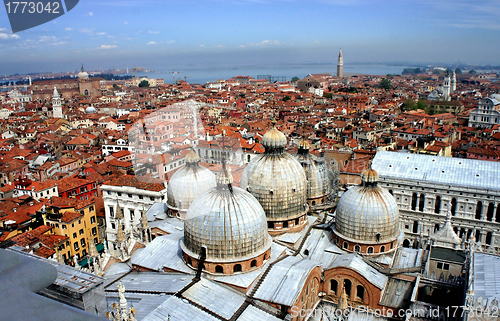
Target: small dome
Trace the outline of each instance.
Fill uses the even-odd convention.
[[[272,242],[268,233],[266,217],[262,207],[254,196],[238,187],[222,188],[220,184],[217,188],[212,188],[200,194],[192,203],[186,215],[184,227],[184,238],[181,246],[184,252],[191,257],[199,257],[202,247],[206,247],[206,261],[219,263],[238,262],[256,257],[269,250]],[[221,184],[232,180],[232,176],[224,167],[219,175]]]
[[[285,148],[287,143],[287,140],[285,135],[274,126],[272,126],[274,127],[270,130],[263,136],[262,141],[262,145],[266,148]]]
[[[189,207],[195,198],[204,191],[208,189],[216,186],[215,175],[208,169],[198,164],[199,159],[198,155],[193,151],[186,155],[186,166],[183,167],[176,171],[169,181],[167,189],[167,205],[170,209],[180,211],[187,211]],[[188,163],[188,157],[190,154],[189,161]]]
[[[200,161],[200,157],[199,156],[195,151],[191,149],[189,153],[185,156],[185,162],[188,163],[198,163]]]
[[[304,139],[299,142],[298,147],[299,153],[304,152],[305,152],[309,153],[310,145],[307,141],[308,140]]]
[[[87,107],[85,111],[86,114],[93,114],[97,113],[97,111],[95,107],[91,106],[89,107]]]
[[[374,170],[370,168],[369,169],[365,169],[361,174],[361,180],[366,183],[373,183],[378,182],[379,178],[379,177],[378,173]]]
[[[84,69],[82,64],[81,70],[78,74],[78,77],[80,80],[84,80],[89,78],[88,72],[87,74]]]
[[[363,184],[351,188],[342,195],[337,206],[335,222],[335,232],[346,238],[355,242],[376,244],[394,240],[400,235],[399,224],[399,212],[397,204],[393,196],[384,188],[377,185],[378,173],[372,169],[368,169],[362,174]]]

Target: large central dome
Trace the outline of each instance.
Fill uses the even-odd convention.
[[[265,148],[265,153],[253,158],[246,168],[240,181],[240,186],[247,189],[259,202],[262,206],[265,212],[268,222],[269,233],[277,233],[283,231],[300,230],[307,222],[306,215],[308,210],[306,194],[307,195],[306,175],[300,163],[292,156],[284,151],[286,144],[286,138],[275,126],[263,136],[263,144]]]
[[[186,215],[183,244],[181,244],[187,263],[196,268],[202,251],[205,251],[206,259],[204,263],[206,271],[214,273],[223,273],[227,274],[249,270],[262,265],[270,256],[271,238],[267,230],[266,217],[264,211],[255,197],[242,189],[232,186],[232,177],[224,165],[217,178],[217,187],[205,191],[193,201]]]
[[[399,211],[395,199],[388,191],[377,184],[378,180],[378,173],[371,168],[364,171],[361,176],[362,184],[351,188],[342,195],[337,207],[335,221],[335,229],[336,239],[340,246],[347,250],[371,254],[387,252],[393,249],[397,243],[397,239],[400,235],[399,222]]]

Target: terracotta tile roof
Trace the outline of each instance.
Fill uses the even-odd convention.
[[[118,178],[105,182],[104,185],[119,186],[126,186],[135,187],[139,189],[159,192],[165,189],[165,185],[163,184],[163,180],[159,179],[142,177],[141,176],[139,180],[135,175],[125,175]]]
[[[42,234],[46,233],[52,229],[52,227],[47,225],[43,225],[33,230],[22,233],[11,238],[11,241],[15,242],[17,244],[24,247],[29,246],[40,241],[40,238]]]
[[[78,210],[84,208],[93,204],[95,204],[95,198],[93,198],[89,200],[82,200],[75,198],[53,197],[52,196],[51,200],[52,201],[46,205],[50,207],[63,208],[74,208]]]
[[[62,217],[60,220],[65,223],[70,223],[74,221],[79,218],[83,217],[84,215],[78,212],[69,211],[64,213],[63,213]]]

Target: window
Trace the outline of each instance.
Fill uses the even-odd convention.
[[[141,199],[142,201],[143,197],[142,195],[141,195],[139,195],[139,199]]]
[[[356,294],[357,298],[361,300],[362,301],[364,300],[365,288],[363,286],[359,285],[358,285],[356,289]]]
[[[92,229],[92,235],[96,235],[97,233],[97,229],[98,228],[94,227]]]
[[[94,211],[94,207],[92,206],[89,207],[89,212],[90,212]]]
[[[79,250],[79,247],[78,242],[75,242],[74,245],[74,250],[77,251]]]
[[[368,253],[371,254],[373,253],[373,247],[368,247]]]
[[[233,272],[240,272],[242,271],[242,267],[241,264],[236,264],[233,268]]]
[[[338,287],[338,282],[336,280],[332,279],[331,281],[330,279],[330,291],[334,293],[336,296]]]
[[[92,224],[96,222],[96,217],[94,216],[92,216],[90,220],[90,221]]]
[[[354,249],[356,253],[357,251],[359,254],[360,250],[360,246],[358,245],[356,245]]]
[[[70,242],[68,241],[66,241],[66,246],[70,246]]]
[[[62,226],[62,229],[67,229],[67,227],[64,223]]]
[[[73,233],[73,238],[76,238],[77,237],[77,233]]]
[[[352,283],[349,279],[345,279],[344,282],[344,287],[346,294],[348,297],[349,299],[351,296],[351,289]]]
[[[251,263],[251,267],[256,267],[257,265],[257,261],[256,260],[252,260]]]
[[[79,235],[82,235],[84,232],[84,230],[82,229],[79,230]]]
[[[83,237],[80,241],[82,247],[85,247],[86,243],[84,238]]]
[[[223,267],[219,265],[217,267],[216,265],[215,272],[218,273],[224,273]]]

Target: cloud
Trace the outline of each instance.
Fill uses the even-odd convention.
[[[102,36],[108,34],[105,32],[100,32],[95,35],[97,35]]]
[[[86,28],[81,28],[80,27],[79,32],[84,33],[92,34],[94,29]]]
[[[128,25],[129,23],[130,22],[126,21],[125,20],[124,25]]]
[[[102,45],[97,49],[111,49],[118,48],[116,45]]]
[[[74,28],[68,27],[64,29],[66,30],[64,31],[72,31],[73,29]]]
[[[238,46],[241,48],[250,47],[264,47],[270,45],[279,45],[280,43],[279,41],[275,40],[263,40],[262,42],[258,43],[252,43],[244,45],[243,45]]]
[[[5,28],[0,28],[0,38],[1,40],[14,39],[18,39],[21,38],[17,35],[12,33],[8,30]]]
[[[157,31],[150,31],[152,30],[148,31],[148,33],[153,34],[158,34],[161,32]]]
[[[94,15],[93,12],[87,12],[89,13],[82,15],[85,16],[91,16],[92,17]]]
[[[166,42],[168,43],[166,44],[171,44],[176,42],[174,40],[170,40]]]
[[[156,45],[157,43],[153,41],[151,41],[146,44],[148,45]]]

